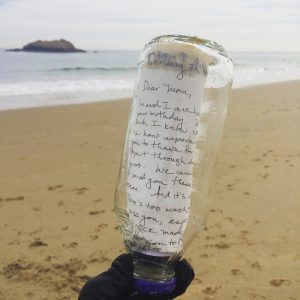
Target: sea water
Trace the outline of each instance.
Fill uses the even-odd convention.
[[[140,51],[90,51],[86,53],[60,54],[16,52],[7,52],[1,48],[0,53],[0,110],[79,103],[118,99],[132,96],[139,55]],[[242,87],[257,84],[289,80],[300,79],[300,53],[268,52],[230,52],[234,62],[234,88]]]

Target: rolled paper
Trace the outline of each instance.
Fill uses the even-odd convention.
[[[134,229],[134,237],[131,241],[131,248],[150,254],[157,253],[180,252],[182,248],[183,235],[189,218],[191,193],[193,188],[193,167],[201,154],[196,145],[205,130],[205,125],[200,123],[200,117],[207,71],[207,63],[200,51],[191,45],[168,43],[161,45],[154,45],[148,48],[144,54],[144,58],[139,66],[139,79],[134,97],[129,127],[127,148],[128,154],[127,194],[128,200],[128,213]]]

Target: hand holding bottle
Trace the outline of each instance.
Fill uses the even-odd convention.
[[[176,265],[175,270],[177,282],[174,290],[171,294],[165,295],[141,295],[135,292],[133,286],[133,263],[131,255],[127,254],[122,254],[113,261],[111,267],[106,271],[91,279],[85,284],[80,293],[78,300],[125,300],[129,299],[136,300],[171,300],[185,293],[186,290],[194,278],[194,272],[192,266],[185,260],[179,261]]]

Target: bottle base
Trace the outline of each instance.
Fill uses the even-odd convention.
[[[156,281],[152,281],[136,277],[134,279],[134,290],[141,294],[154,295],[160,295],[169,294],[175,289],[176,285],[176,277],[172,277],[169,281],[160,281],[162,282]]]

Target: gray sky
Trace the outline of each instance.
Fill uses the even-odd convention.
[[[74,43],[78,48],[89,49],[142,49],[144,44],[153,37],[164,34],[178,34],[195,35],[217,41],[229,50],[286,51],[300,51],[300,0],[152,0],[148,1],[144,0],[0,0],[0,48],[20,47],[29,42],[39,39],[54,39],[65,38]]]

